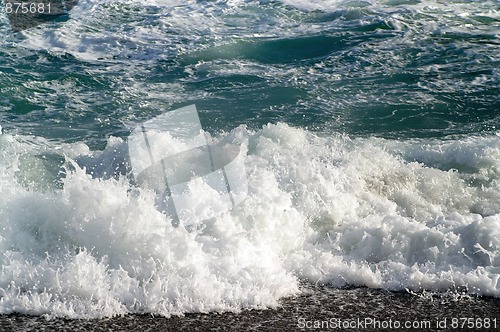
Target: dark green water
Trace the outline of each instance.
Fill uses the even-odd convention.
[[[367,300],[382,300],[400,296],[411,307],[411,300],[388,291],[403,291],[457,297],[458,311],[469,303],[456,294],[500,298],[500,6],[498,1],[343,0],[117,1],[81,0],[66,16],[14,34],[3,10],[0,14],[0,314],[14,314],[0,319],[0,325],[27,315],[88,319],[130,314],[180,315],[276,307],[281,299],[302,293],[301,282],[333,285],[313,292],[316,297],[330,296],[343,286],[363,287],[359,294]],[[238,144],[245,160],[249,197],[240,205],[194,228],[174,227],[171,217],[159,209],[154,192],[131,182],[129,137],[131,130],[165,112],[191,103],[197,106],[202,127],[223,143]],[[325,305],[307,303],[284,306],[292,310],[316,311]],[[197,207],[213,207],[203,200],[208,191],[196,191]],[[477,303],[481,316],[496,301]],[[183,149],[183,144],[170,140],[165,149]],[[397,298],[386,310],[400,308]]]
[[[89,15],[85,6],[74,14],[74,19],[64,23],[49,24],[23,33],[13,34],[4,25],[1,37],[5,42],[0,49],[0,112],[2,126],[7,130],[61,140],[102,142],[109,135],[123,136],[131,124],[180,105],[196,103],[201,111],[202,121],[211,131],[230,130],[242,123],[256,129],[267,123],[282,122],[319,131],[388,137],[436,137],[497,131],[499,120],[499,54],[497,2],[461,2],[425,6],[419,2],[371,2],[322,4],[321,10],[304,11],[275,2],[247,3],[233,6],[219,2],[201,3],[193,6],[150,6],[111,4],[100,6]],[[201,22],[190,25],[190,10],[193,19],[202,18]]]

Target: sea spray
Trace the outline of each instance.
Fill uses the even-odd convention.
[[[18,312],[70,317],[100,317],[126,313],[153,313],[162,315],[272,307],[284,296],[298,293],[299,280],[345,285],[380,287],[393,290],[436,291],[464,290],[473,294],[499,297],[500,195],[498,164],[500,141],[497,136],[480,136],[436,142],[395,141],[373,138],[355,139],[342,135],[326,137],[280,123],[254,131],[241,127],[217,136],[216,140],[242,143],[248,152],[245,157],[249,187],[249,197],[234,209],[205,222],[202,227],[193,230],[173,226],[170,218],[155,207],[155,193],[134,186],[126,175],[103,178],[91,174],[82,160],[114,157],[123,160],[122,139],[111,138],[105,151],[91,151],[80,143],[60,145],[46,142],[42,150],[65,153],[71,166],[62,178],[62,186],[40,191],[19,183],[19,160],[40,156],[40,139],[2,135],[0,139],[1,168],[0,231],[1,261],[0,284],[1,292],[0,309],[2,313]]]

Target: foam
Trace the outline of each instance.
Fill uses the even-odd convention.
[[[235,209],[192,229],[173,227],[172,220],[155,209],[155,193],[135,187],[127,178],[126,145],[122,138],[111,137],[104,151],[93,151],[83,142],[62,145],[36,137],[13,136],[8,130],[0,136],[0,313],[20,312],[29,314],[83,318],[102,317],[128,313],[152,313],[166,316],[191,312],[226,311],[277,306],[281,297],[298,293],[299,280],[415,291],[443,291],[464,290],[468,293],[499,297],[500,135],[412,140],[355,139],[342,135],[318,136],[306,130],[279,123],[254,131],[241,127],[219,135],[218,140],[244,145],[250,197]],[[385,21],[393,38],[380,41],[378,50],[354,48],[372,64],[384,63],[378,57],[395,59],[396,67],[364,66],[362,75],[389,74],[409,63],[398,51],[416,43],[426,53],[428,49],[418,41],[437,32],[498,34],[492,23],[469,24],[480,16],[499,17],[491,1],[445,4],[433,1],[411,5],[396,1],[284,1],[267,5],[251,1],[204,2],[190,1],[103,1],[80,1],[67,22],[53,22],[25,32],[4,45],[9,54],[9,43],[16,44],[15,54],[29,54],[29,50],[47,50],[50,54],[75,56],[78,60],[112,64],[123,76],[112,83],[127,100],[139,100],[152,109],[192,98],[204,99],[210,92],[184,90],[182,81],[156,83],[141,79],[149,73],[147,65],[160,59],[178,61],[194,74],[189,80],[245,74],[309,85],[321,100],[325,96],[324,83],[361,72],[358,65],[341,66],[332,56],[320,61],[313,68],[257,63],[242,41],[294,38],[315,33]],[[429,86],[429,91],[472,91],[486,87],[499,73],[460,82],[439,75]],[[477,63],[496,54],[493,45],[474,45]],[[413,104],[433,104],[437,97],[424,91],[413,94]],[[89,74],[108,75],[108,67],[91,66]],[[423,71],[438,74],[447,67],[432,63]],[[68,87],[53,81],[52,90],[67,93]],[[329,112],[337,100],[328,100]],[[230,58],[237,51],[243,58]],[[77,109],[86,111],[83,102]]]
[[[374,138],[354,139],[344,136],[319,137],[307,131],[276,123],[255,132],[240,126],[216,139],[244,145],[249,185],[249,198],[234,209],[193,229],[172,226],[171,218],[155,209],[155,193],[133,186],[119,166],[125,158],[125,141],[112,137],[104,151],[91,151],[83,143],[55,144],[36,137],[0,135],[0,295],[0,311],[76,318],[102,317],[128,313],[153,313],[167,316],[189,312],[228,311],[276,306],[281,297],[298,293],[300,279],[334,284],[376,287],[394,290],[435,291],[465,290],[471,294],[500,297],[500,233],[499,136],[491,136],[439,141],[393,141]],[[59,175],[60,185],[37,185],[33,182],[52,182],[54,177],[36,177],[21,173],[40,173],[51,164],[34,162],[52,153],[66,156],[65,171]],[[28,161],[39,168],[22,167]]]

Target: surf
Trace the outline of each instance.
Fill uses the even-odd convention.
[[[0,228],[1,266],[0,281],[2,313],[18,312],[68,317],[101,317],[127,313],[153,313],[167,316],[192,312],[227,311],[277,306],[280,298],[298,293],[300,280],[343,286],[364,286],[394,290],[465,291],[472,294],[498,297],[500,202],[499,178],[500,141],[498,136],[480,136],[435,142],[423,139],[420,143],[369,138],[351,138],[341,134],[325,137],[278,122],[254,132],[242,126],[214,137],[215,141],[243,144],[248,182],[248,198],[234,208],[210,220],[194,231],[174,226],[170,217],[157,209],[155,191],[135,186],[126,176],[100,178],[88,173],[82,160],[122,158],[124,139],[110,138],[104,151],[91,151],[83,142],[59,145],[38,138],[18,137],[4,133],[0,137],[1,171]],[[41,172],[21,165],[31,158],[38,159],[42,151],[61,154],[70,165],[59,186],[32,186],[18,180],[53,181],[47,177],[30,177],[22,172]]]

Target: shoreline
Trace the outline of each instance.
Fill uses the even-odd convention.
[[[225,312],[204,314],[198,313],[190,313],[183,316],[173,316],[169,318],[160,316],[131,314],[121,317],[85,320],[75,320],[59,318],[47,319],[42,316],[31,316],[16,314],[0,315],[0,331],[140,331],[301,331],[314,330],[318,331],[333,330],[365,331],[370,330],[405,330],[405,324],[413,324],[414,329],[431,331],[442,330],[461,330],[482,328],[486,331],[494,331],[500,328],[500,299],[455,293],[447,293],[430,295],[426,293],[417,295],[406,292],[393,292],[379,289],[361,288],[346,288],[342,289],[307,284],[302,286],[302,292],[299,296],[282,299],[280,307],[274,309],[254,310],[245,310],[238,313]]]

